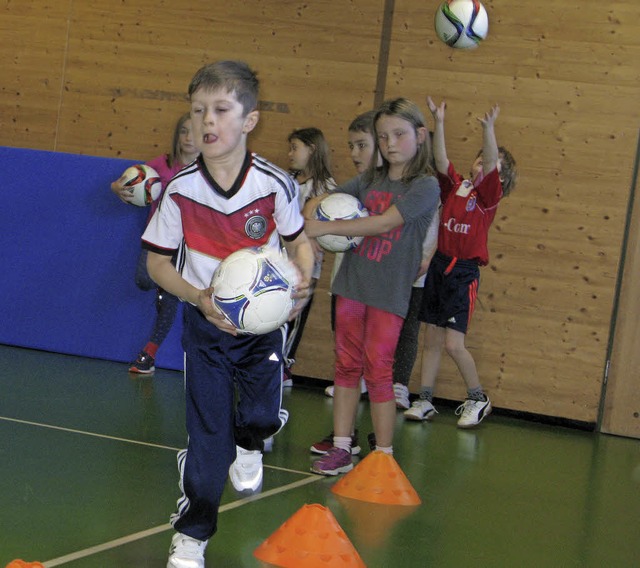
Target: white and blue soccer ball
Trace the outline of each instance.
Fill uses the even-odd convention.
[[[295,304],[292,296],[298,280],[298,272],[293,264],[276,250],[256,247],[239,249],[231,254],[220,263],[214,273],[211,284],[214,289],[212,300],[213,304],[238,331],[247,334],[265,334],[277,329],[287,321]]]
[[[126,169],[121,177],[123,184],[125,188],[131,196],[129,203],[141,207],[149,205],[159,197],[162,187],[161,180],[157,171],[153,168],[144,164],[136,164]]]
[[[435,16],[435,29],[439,39],[451,47],[461,49],[472,49],[477,47],[486,37],[488,33],[488,16],[485,8],[479,0],[446,0],[437,8]]]
[[[368,212],[357,198],[349,194],[336,192],[331,194],[321,201],[316,210],[315,216],[317,220],[324,221],[357,219],[358,218],[368,217]],[[350,236],[324,235],[316,238],[318,243],[323,249],[332,252],[345,252],[359,245],[364,238],[360,236]]]

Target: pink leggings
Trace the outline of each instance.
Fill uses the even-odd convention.
[[[394,399],[393,384],[393,367],[395,351],[404,319],[392,313],[363,304],[337,295],[336,300],[336,317],[335,336],[336,352],[335,385],[357,389],[360,377],[364,376],[371,402],[386,402]]]

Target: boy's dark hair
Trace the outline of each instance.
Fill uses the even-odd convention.
[[[374,128],[375,152],[379,152],[379,144],[376,129],[377,122],[381,116],[396,116],[410,123],[416,131],[420,128],[426,128],[424,143],[419,144],[417,152],[407,165],[402,177],[402,183],[408,183],[423,175],[435,175],[432,167],[433,159],[431,141],[423,114],[417,105],[408,99],[402,97],[386,101],[375,111],[374,122]],[[383,155],[383,165],[379,169],[373,159],[365,175],[365,181],[370,184],[378,175],[386,176],[390,167]]]
[[[351,132],[363,132],[368,133],[374,135],[374,120],[376,112],[373,110],[366,112],[359,115],[353,120],[349,126],[348,131]]]
[[[518,174],[516,162],[511,153],[502,146],[498,148],[501,165],[500,178],[502,183],[503,195],[505,197],[509,195],[516,185]]]
[[[307,168],[313,180],[313,186],[312,195],[316,196],[332,177],[330,161],[330,150],[322,131],[314,127],[293,130],[288,137],[288,143],[294,139],[298,140],[313,150],[309,158],[309,162]]]
[[[172,145],[172,150],[170,154],[168,154],[168,163],[171,168],[179,159],[181,153],[180,142],[180,138],[181,130],[187,120],[191,118],[189,111],[180,117],[177,122],[174,129]]]
[[[208,64],[199,69],[193,77],[188,88],[189,98],[199,89],[213,90],[224,88],[230,93],[234,93],[238,101],[242,104],[245,116],[250,112],[256,109],[258,104],[259,82],[256,72],[251,69],[248,64],[242,61],[226,60]]]

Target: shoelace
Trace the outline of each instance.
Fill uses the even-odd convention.
[[[468,418],[475,410],[476,405],[485,402],[485,401],[467,399],[462,405],[460,405],[456,411],[456,415],[462,414],[462,418]]]
[[[186,537],[182,537],[174,545],[173,543],[170,553],[174,554],[179,547],[181,556],[188,558],[201,558],[203,550],[202,543],[194,539]]]

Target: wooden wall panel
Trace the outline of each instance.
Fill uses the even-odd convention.
[[[479,304],[468,342],[477,358],[481,376],[497,406],[579,420],[595,421],[601,386],[639,115],[640,32],[636,0],[608,4],[593,0],[485,2],[490,18],[489,38],[477,51],[455,51],[436,40],[432,17],[439,0],[395,0],[384,97],[406,96],[424,105],[425,94],[448,100],[448,147],[450,156],[464,172],[479,147],[481,132],[476,117],[498,100],[502,109],[497,128],[500,143],[512,149],[522,173],[517,191],[501,205],[490,239],[491,264],[483,270]],[[333,150],[336,179],[345,181],[353,172],[346,148],[346,129],[353,116],[372,107],[377,87],[378,57],[386,5],[384,0],[320,0],[313,2],[253,0],[218,3],[196,0],[183,6],[158,0],[106,0],[99,2],[23,0],[0,7],[0,49],[5,63],[0,70],[0,144],[99,156],[146,159],[166,150],[174,120],[188,107],[184,96],[191,76],[203,63],[223,58],[243,58],[260,72],[262,121],[250,140],[250,147],[286,168],[286,137],[293,128],[313,125],[323,129]],[[298,374],[330,379],[333,375],[333,346],[329,324],[328,281],[332,260],[329,254],[295,369]],[[451,361],[445,360],[436,395],[459,400],[465,392]],[[413,373],[412,390],[418,391],[419,363]]]
[[[619,251],[621,243],[638,116],[638,80],[640,73],[637,18],[632,17],[632,4],[609,6],[594,2],[486,3],[490,21],[489,38],[479,49],[469,52],[450,50],[436,39],[431,27],[419,24],[432,18],[438,2],[425,2],[419,11],[412,0],[397,1],[386,96],[404,95],[422,102],[426,94],[448,101],[447,134],[448,154],[464,173],[481,145],[481,128],[476,119],[496,101],[502,106],[497,126],[498,142],[513,152],[521,174],[516,192],[501,204],[490,238],[491,263],[482,271],[479,304],[467,342],[477,361],[482,380],[496,406],[593,422],[597,416]],[[453,365],[446,363],[435,395],[457,399],[464,395],[463,383]],[[414,371],[413,388],[417,391],[419,379]]]
[[[61,150],[75,152],[90,151],[101,155],[148,156],[161,151],[175,119],[186,106],[185,99],[188,83],[195,71],[204,63],[224,58],[243,59],[258,71],[261,82],[262,121],[250,139],[250,147],[284,167],[288,166],[286,137],[293,128],[316,126],[323,129],[335,154],[336,176],[349,176],[346,148],[346,127],[353,116],[372,107],[379,36],[379,15],[383,2],[344,2],[338,11],[330,2],[305,6],[295,2],[226,2],[211,9],[211,2],[194,2],[181,9],[151,0],[144,0],[129,4],[109,0],[95,5],[75,4],[62,109]]]
[[[51,0],[25,0],[20,2],[8,2],[0,8],[0,58],[2,62],[0,73],[0,136],[3,144],[46,150],[54,149],[57,130],[68,25],[67,21],[68,3]]]

